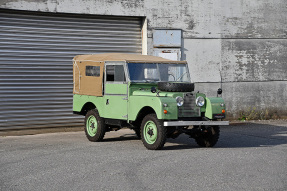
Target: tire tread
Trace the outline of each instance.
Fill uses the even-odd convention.
[[[103,140],[106,130],[105,126],[104,121],[100,116],[97,109],[93,109],[88,111],[85,117],[85,126],[84,128],[86,136],[87,137],[89,141],[94,142],[98,142]],[[94,115],[96,118],[98,123],[98,127],[96,128],[98,128],[95,136],[90,136],[87,131],[86,126],[87,120],[90,115]]]
[[[149,114],[145,116],[141,124],[141,138],[144,145],[147,149],[152,150],[158,150],[162,149],[166,141],[167,135],[167,130],[165,126],[163,126],[163,122],[157,118],[156,114]],[[151,120],[157,125],[158,135],[156,142],[153,144],[149,144],[145,141],[143,133],[144,126],[147,121],[148,121]]]

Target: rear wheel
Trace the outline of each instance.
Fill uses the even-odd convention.
[[[85,133],[88,140],[94,142],[101,141],[103,138],[105,134],[105,125],[103,120],[99,115],[98,111],[94,109],[89,111],[88,111],[85,117]]]
[[[201,133],[197,135],[197,137],[195,139],[196,142],[199,146],[204,147],[213,147],[217,142],[219,138],[220,130],[219,126],[205,126],[201,127]]]
[[[163,126],[163,122],[157,118],[158,117],[154,114],[150,114],[146,116],[145,116],[142,122],[141,127],[141,138],[144,145],[147,149],[152,150],[157,150],[161,149],[164,145],[166,141],[167,131],[165,126]]]

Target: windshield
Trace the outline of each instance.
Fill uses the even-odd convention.
[[[132,81],[145,82],[150,82],[155,81],[153,82],[162,81],[166,81],[175,82],[173,81],[182,82],[190,82],[190,79],[188,70],[186,64],[170,64],[148,63],[128,63],[128,68],[130,76],[130,80]]]

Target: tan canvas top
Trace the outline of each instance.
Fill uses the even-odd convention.
[[[175,61],[154,56],[144,55],[133,54],[115,53],[106,53],[104,54],[83,55],[78,55],[74,57],[74,60],[77,61],[117,61],[136,62],[152,62],[163,63],[161,62],[170,63],[186,63],[186,61]]]

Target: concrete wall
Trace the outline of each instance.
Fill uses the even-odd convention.
[[[182,29],[182,59],[188,61],[192,75],[192,79],[196,83],[196,89],[205,92],[211,96],[216,95],[216,89],[221,86],[219,82],[222,80],[223,96],[226,101],[230,116],[237,118],[239,111],[255,107],[259,110],[269,110],[281,116],[287,116],[287,19],[287,0],[205,0],[89,0],[1,0],[0,4],[1,8],[50,12],[56,12],[90,14],[133,16],[145,16],[147,20],[147,54],[153,54],[152,30],[156,28],[171,28]]]

